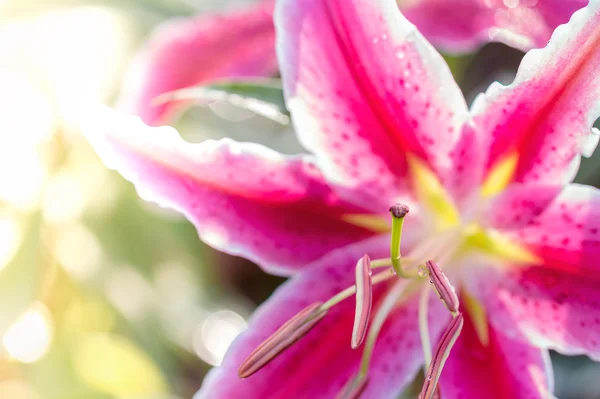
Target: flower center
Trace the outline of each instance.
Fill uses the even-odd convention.
[[[368,372],[374,348],[383,325],[394,309],[420,290],[418,319],[427,375],[437,380],[452,344],[458,336],[462,327],[462,316],[459,311],[458,298],[452,286],[438,265],[446,268],[453,264],[460,264],[457,260],[467,252],[480,251],[489,255],[519,262],[531,262],[535,257],[519,245],[502,236],[475,223],[465,225],[452,216],[444,219],[444,223],[434,229],[405,255],[400,252],[403,225],[408,212],[408,206],[395,204],[390,207],[392,219],[390,234],[390,257],[371,260],[367,254],[359,260],[356,266],[356,283],[323,302],[317,302],[304,309],[279,329],[253,352],[240,368],[240,376],[246,377],[257,371],[299,339],[322,320],[331,308],[350,297],[355,296],[356,306],[355,321],[352,333],[351,348],[356,349],[362,345],[362,356],[359,369],[340,394],[340,398],[357,398],[368,384]],[[431,284],[425,284],[427,275],[452,314],[452,320],[444,336],[433,352],[428,329],[428,309]],[[485,314],[473,314],[472,310],[477,310],[477,302],[469,303],[469,296],[465,295],[465,307],[471,315],[472,320],[482,327],[479,332],[482,342],[486,341]],[[397,280],[389,285],[372,318],[371,316],[372,287],[393,279]],[[430,398],[435,389],[436,382],[424,385],[425,398]],[[382,223],[371,223],[366,219],[354,218],[353,222],[380,227]]]

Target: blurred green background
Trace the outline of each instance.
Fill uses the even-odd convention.
[[[252,1],[198,0],[62,0],[56,1],[0,0],[0,163],[0,399],[192,398],[209,367],[219,364],[231,341],[246,327],[246,321],[254,308],[264,300],[282,279],[268,276],[249,262],[215,252],[199,241],[194,228],[179,215],[143,202],[127,182],[103,166],[76,128],[82,103],[101,102],[112,104],[116,100],[127,64],[155,26],[170,18],[235,7]],[[215,104],[206,108],[192,108],[178,123],[179,130],[191,141],[227,136],[240,140],[260,141],[288,154],[301,151],[289,129],[224,104]],[[500,45],[489,45],[470,57],[447,57],[455,75],[470,100],[493,80],[510,81],[523,54]],[[554,356],[559,398],[600,398],[600,366],[582,357],[570,358]],[[595,185],[599,181],[600,158],[586,160],[577,180]]]

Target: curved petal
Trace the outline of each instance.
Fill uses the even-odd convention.
[[[554,29],[559,25],[567,22],[573,13],[587,4],[587,0],[524,0],[520,1],[492,0],[424,0],[410,1],[403,7],[404,2],[400,0],[400,6],[403,13],[435,46],[452,53],[469,52],[490,41],[499,41],[516,48],[526,51],[532,48],[540,48],[546,45]]]
[[[596,71],[600,66],[600,1],[591,0],[589,6],[575,13],[568,24],[557,27],[547,47],[527,53],[522,62],[514,83],[506,87],[496,83],[474,102],[473,109],[476,123],[489,133],[491,140],[490,156],[488,162],[488,168],[492,169],[502,164],[504,168],[513,169],[512,179],[518,182],[533,182],[553,184],[564,184],[572,179],[578,165],[580,155],[589,156],[597,144],[598,136],[592,133],[592,125],[600,113],[600,77]]]
[[[222,366],[213,370],[206,378],[201,391],[196,395],[196,399],[227,398],[243,397],[248,399],[259,398],[333,398],[353,375],[358,371],[361,351],[351,349],[350,345],[354,315],[354,300],[347,299],[331,309],[322,321],[303,338],[251,377],[241,380],[236,371],[247,355],[288,319],[310,303],[326,300],[354,282],[354,269],[357,260],[366,253],[373,257],[384,256],[388,250],[388,237],[377,237],[333,252],[284,284],[255,314],[249,324],[249,329],[235,341],[226,356]],[[382,329],[375,348],[369,373],[369,382],[363,396],[372,399],[396,397],[413,378],[422,363],[422,351],[419,339],[416,298],[411,298],[392,313]],[[430,322],[433,336],[437,336],[447,323],[447,312],[432,295]],[[373,287],[374,313],[387,288],[380,284]]]
[[[288,158],[259,145],[236,143],[230,140],[214,141],[192,144],[185,142],[174,129],[167,127],[154,128],[146,126],[138,117],[127,117],[107,107],[101,107],[85,121],[84,133],[106,164],[115,169],[134,184],[143,198],[182,212],[197,228],[202,240],[220,250],[245,257],[263,266],[267,271],[278,274],[288,274],[334,249],[371,236],[373,232],[342,221],[343,215],[361,213],[360,209],[346,205],[336,198],[311,160],[303,156]]]
[[[543,260],[545,266],[583,277],[592,273],[600,278],[600,266],[597,261],[600,257],[600,191],[594,187],[572,184],[567,187],[541,214],[521,229],[510,233],[511,237],[525,246],[538,257]]]
[[[484,305],[491,324],[504,333],[520,340],[527,340],[533,344],[565,354],[585,354],[600,361],[600,300],[598,296],[598,288],[600,281],[597,275],[577,276],[541,266],[505,268],[486,268],[469,269],[469,288]]]
[[[352,187],[362,186],[363,200],[377,210],[409,195],[407,152],[431,165],[434,170],[448,164],[448,153],[467,114],[465,101],[444,60],[421,35],[400,13],[395,0],[373,0],[368,2],[357,0],[281,0],[276,8],[277,49],[287,102],[302,143],[315,154],[327,177],[340,184]]]
[[[527,343],[520,342],[503,335],[501,330],[488,325],[489,341],[486,345],[482,344],[469,317],[468,312],[465,312],[465,323],[462,331],[452,350],[443,370],[440,381],[441,394],[443,398],[477,399],[481,398],[498,399],[517,398],[540,399],[549,399],[553,390],[553,375],[549,356],[546,350],[536,348]]]
[[[203,14],[198,17],[174,20],[159,27],[135,59],[126,77],[123,96],[120,101],[120,107],[124,112],[139,115],[147,124],[155,126],[165,124],[182,106],[183,102],[171,102],[160,105],[154,103],[158,95],[224,77],[247,77],[272,75],[278,70],[275,54],[275,35],[272,16],[274,4],[274,0],[267,0],[245,10],[218,14]]]

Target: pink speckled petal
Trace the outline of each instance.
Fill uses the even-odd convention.
[[[529,224],[544,212],[561,191],[564,187],[553,185],[533,184],[513,183],[502,192],[488,202],[487,206],[483,208],[480,219],[483,225],[500,230],[512,230],[519,229]]]
[[[196,399],[228,398],[263,399],[275,398],[322,399],[333,399],[354,373],[358,372],[361,350],[351,350],[350,345],[354,315],[354,301],[351,297],[332,308],[322,321],[302,339],[254,375],[244,380],[238,378],[236,370],[249,353],[288,319],[308,304],[327,299],[342,289],[354,283],[354,272],[356,261],[366,253],[373,257],[385,256],[388,252],[389,237],[377,237],[331,253],[288,281],[258,310],[250,321],[248,330],[237,339],[229,350],[221,367],[215,369],[208,375],[200,392],[196,395]],[[422,351],[419,337],[417,317],[417,298],[412,298],[392,312],[382,329],[373,354],[373,358],[369,372],[369,382],[362,397],[371,399],[396,397],[414,377],[422,362]],[[448,313],[438,299],[431,295],[430,327],[433,338],[439,336],[449,318]],[[379,284],[373,287],[373,311],[375,314],[384,292],[390,287]]]
[[[514,340],[502,334],[502,330],[489,325],[489,343],[486,347],[481,343],[467,312],[465,312],[465,323],[461,334],[455,344],[445,365],[440,381],[442,398],[454,399],[458,398],[465,399],[506,399],[511,398],[548,399],[553,397],[551,393],[553,389],[553,375],[550,360],[546,350],[536,348],[527,343]]]
[[[400,13],[395,0],[323,0],[281,0],[276,8],[277,50],[287,103],[302,143],[314,153],[328,178],[347,187],[361,187],[362,197],[357,199],[380,211],[395,201],[407,202],[411,191],[406,154],[410,153],[430,164],[433,170],[449,164],[448,153],[458,135],[460,126],[467,116],[465,101],[444,60],[421,35]]]
[[[546,184],[564,184],[572,179],[579,163],[580,155],[590,156],[598,142],[598,135],[592,133],[592,124],[600,114],[600,75],[596,72],[600,66],[600,1],[592,0],[589,6],[575,13],[569,23],[556,29],[548,46],[542,49],[530,51],[523,59],[514,83],[507,87],[495,83],[474,102],[473,109],[476,123],[482,127],[492,138],[488,167],[492,167],[515,151],[519,155],[514,180],[520,182],[536,182]]]
[[[452,53],[469,52],[490,41],[499,41],[524,51],[545,46],[555,28],[560,24],[566,23],[574,12],[587,4],[587,0],[518,0],[514,1],[500,0],[426,0],[406,1],[400,0],[400,7],[405,16],[418,27],[422,34],[437,47]]]
[[[525,246],[544,261],[545,266],[582,276],[589,273],[600,276],[600,266],[597,261],[600,257],[600,190],[589,186],[571,184],[548,206],[546,210],[521,229],[508,233],[512,238]]]
[[[286,157],[259,145],[236,143],[230,140],[208,141],[198,144],[187,143],[170,127],[153,128],[146,125],[137,117],[127,117],[107,107],[102,107],[91,113],[85,122],[84,133],[106,164],[134,183],[141,197],[181,212],[196,226],[202,239],[219,250],[248,258],[274,274],[288,274],[334,249],[371,236],[372,232],[341,221],[341,215],[361,213],[361,209],[341,203],[332,192],[309,157]]]
[[[184,103],[180,102],[172,102],[160,105],[154,103],[155,98],[164,93],[225,77],[247,77],[272,75],[278,70],[275,54],[275,35],[272,16],[274,4],[274,0],[266,0],[250,8],[227,13],[203,15],[192,18],[184,18],[168,22],[158,28],[135,59],[125,79],[125,88],[120,102],[122,111],[139,115],[148,124],[154,126],[167,123]]]
[[[504,333],[521,341],[526,340],[539,347],[556,350],[561,353],[570,355],[585,354],[596,360],[600,360],[600,300],[598,296],[598,288],[600,281],[598,274],[579,275],[569,274],[543,265],[524,268],[516,266],[512,268],[494,268],[487,264],[480,268],[471,268],[467,279],[469,289],[484,305],[491,324]]]

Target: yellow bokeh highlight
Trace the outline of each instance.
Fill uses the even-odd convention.
[[[87,335],[81,338],[76,348],[74,356],[75,369],[80,378],[91,387],[101,392],[121,398],[137,398],[160,397],[168,391],[168,386],[160,370],[150,357],[138,346],[131,341],[122,336],[111,334],[98,333]]]

